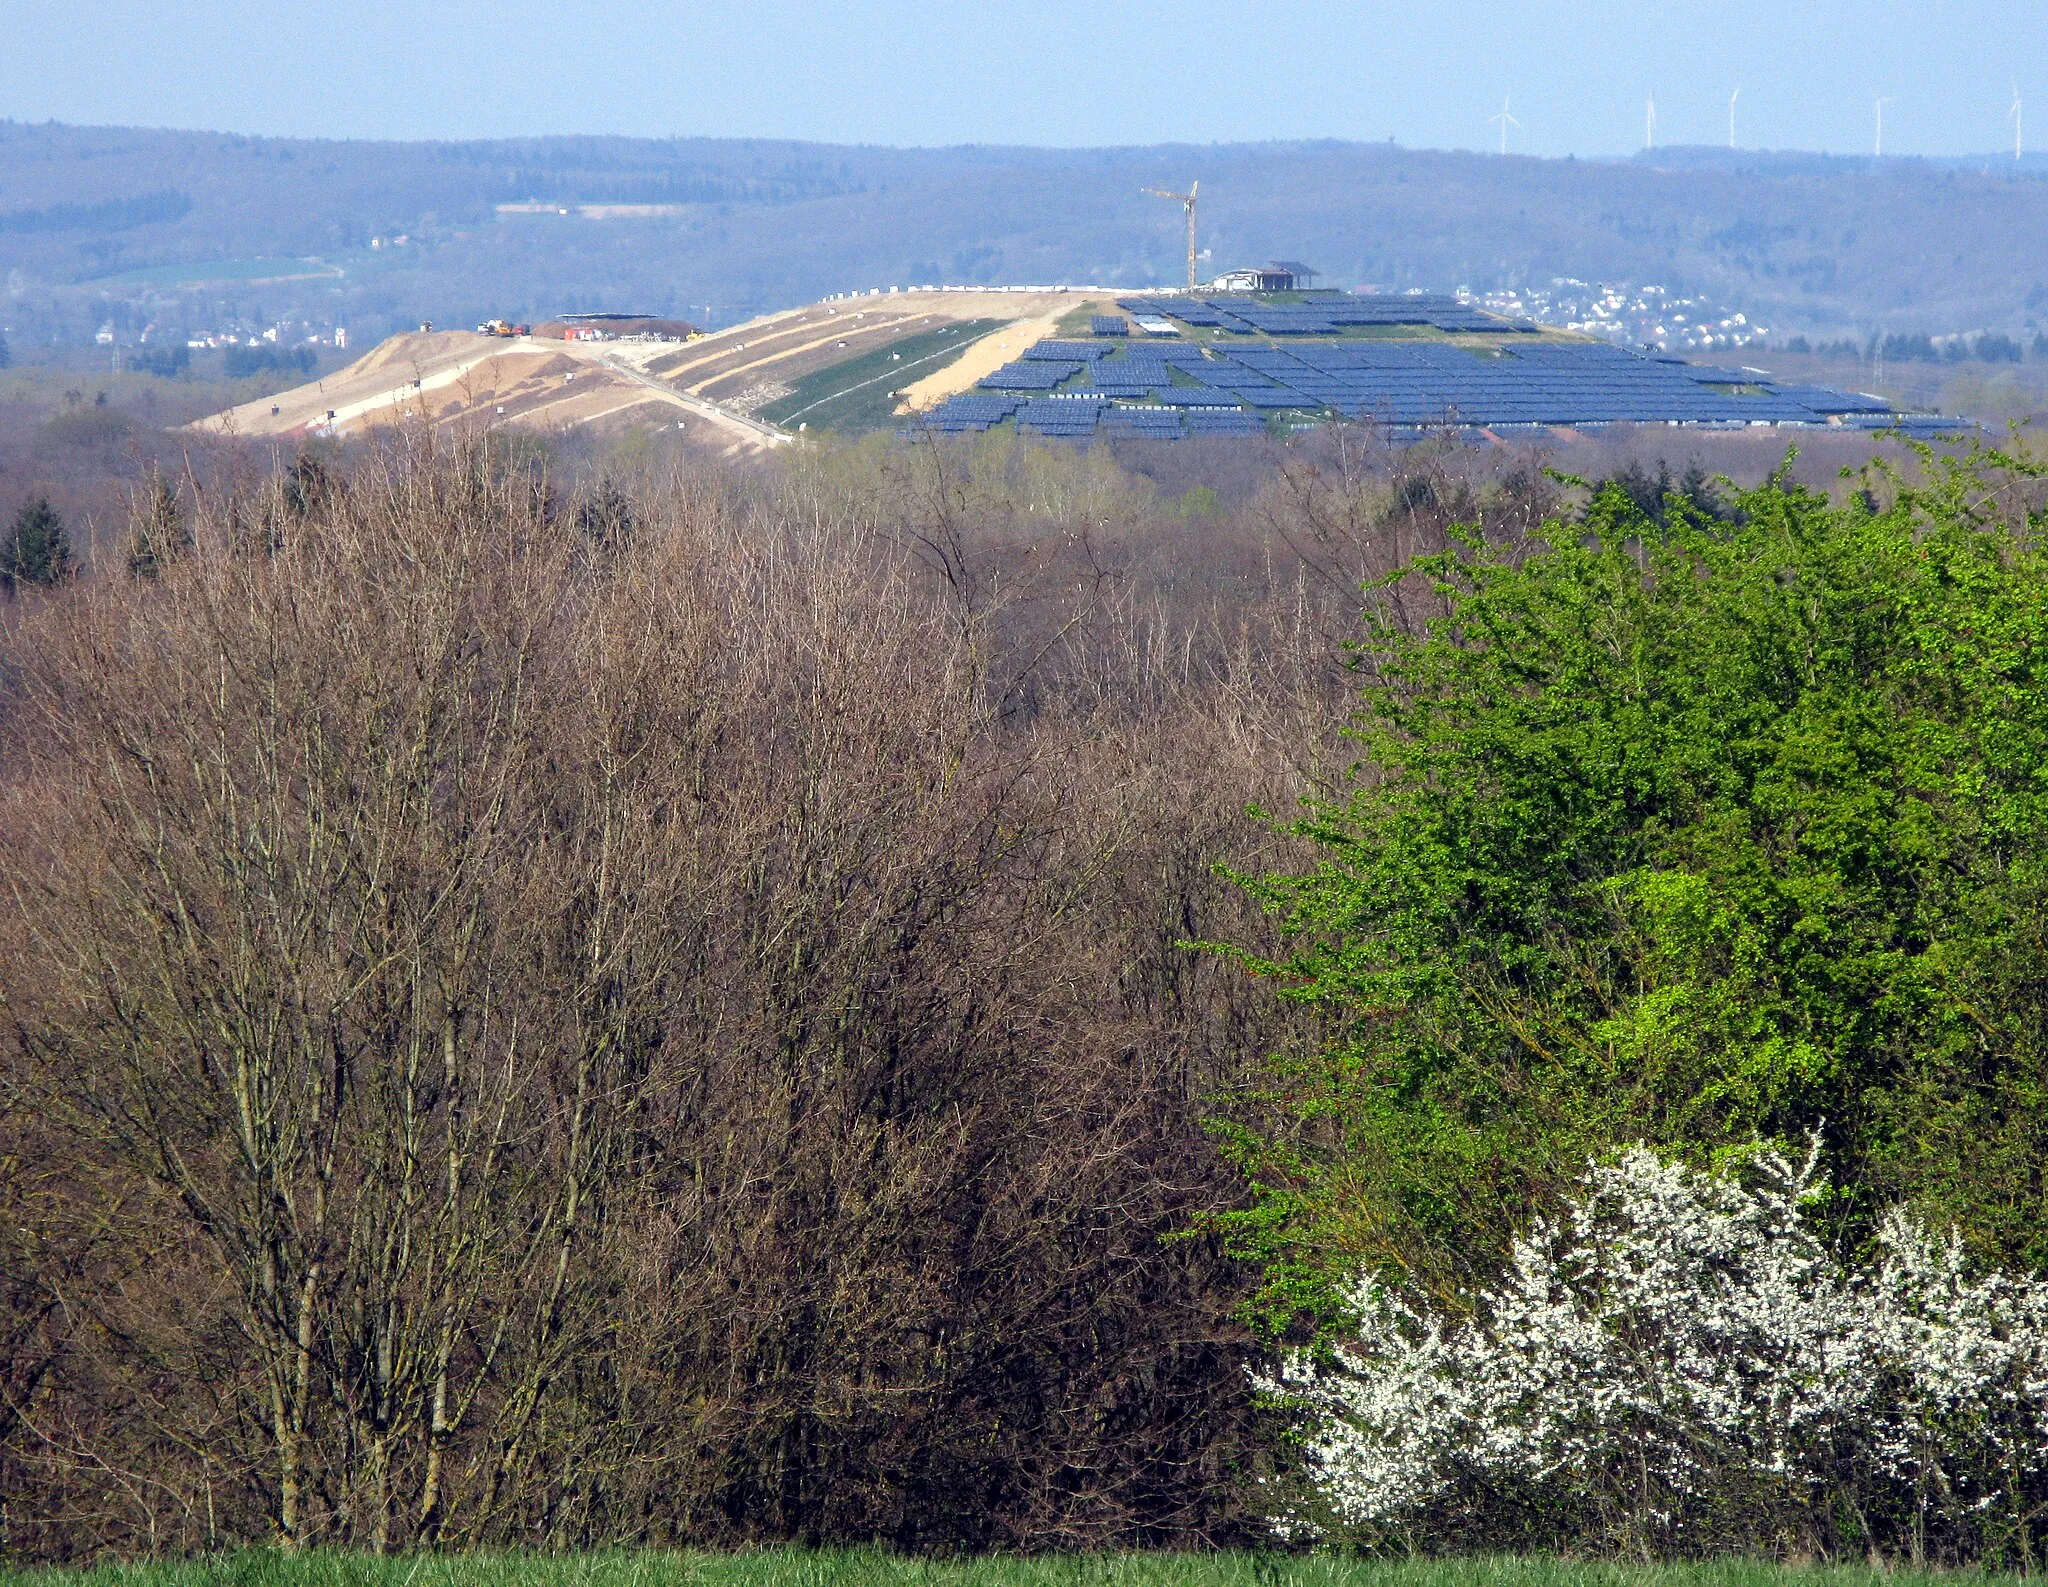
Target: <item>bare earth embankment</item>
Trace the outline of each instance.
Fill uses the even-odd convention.
[[[921,411],[970,386],[1078,312],[1111,307],[1113,296],[1100,292],[992,289],[985,291],[903,292],[836,300],[769,315],[679,345],[672,342],[579,342],[493,337],[466,331],[415,332],[393,337],[335,375],[198,420],[194,429],[241,436],[344,435],[408,421],[447,427],[504,423],[542,430],[630,424],[675,424],[724,452],[747,452],[781,444],[788,436],[754,415],[806,377],[950,324],[997,322],[1003,327],[969,344],[959,356],[900,392],[898,412]]]

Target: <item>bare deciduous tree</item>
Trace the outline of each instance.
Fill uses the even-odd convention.
[[[111,1547],[174,1550],[256,1538],[383,1548],[480,1542],[881,1538],[912,1548],[1213,1541],[1234,1535],[1253,1452],[1236,1268],[1198,1225],[1239,1193],[1203,1132],[1213,1096],[1289,1032],[1255,989],[1184,942],[1252,930],[1214,862],[1252,863],[1273,837],[1242,810],[1330,775],[1344,678],[1327,645],[1335,596],[1277,538],[1216,549],[1235,584],[1193,590],[1133,480],[1095,461],[858,460],[608,504],[601,554],[532,463],[488,437],[446,453],[401,437],[376,457],[184,491],[190,542],[146,579],[94,578],[19,616],[0,643],[0,996],[5,998],[0,1479],[15,1494],[0,1547],[53,1558]]]

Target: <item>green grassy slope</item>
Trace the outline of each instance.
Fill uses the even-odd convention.
[[[791,430],[802,424],[813,430],[828,428],[850,434],[886,428],[902,422],[894,413],[896,399],[890,394],[943,367],[973,341],[1003,326],[1003,321],[981,320],[954,323],[905,339],[799,378],[791,394],[759,410],[762,418]]]

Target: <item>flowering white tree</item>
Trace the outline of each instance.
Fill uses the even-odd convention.
[[[1853,1273],[1832,1257],[1803,1214],[1819,1188],[1817,1147],[1800,1165],[1763,1152],[1736,1174],[1701,1173],[1637,1147],[1592,1172],[1565,1214],[1516,1242],[1507,1274],[1459,1318],[1365,1275],[1349,1290],[1356,1335],[1322,1352],[1295,1352],[1263,1386],[1303,1412],[1307,1465],[1317,1503],[1291,1512],[1282,1525],[1365,1537],[1423,1529],[1475,1539],[1686,1550],[1718,1546],[1927,1550],[2031,1557],[2048,1455],[2048,1284],[2001,1275],[1967,1278],[1959,1241],[1934,1237],[1902,1210],[1884,1220],[1875,1270]]]

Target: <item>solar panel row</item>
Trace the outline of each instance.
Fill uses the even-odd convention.
[[[1342,293],[1304,294],[1299,302],[1274,303],[1247,296],[1217,295],[1204,298],[1153,298],[1122,300],[1119,305],[1135,312],[1174,318],[1186,324],[1247,334],[1330,335],[1348,327],[1408,325],[1427,325],[1449,331],[1529,332],[1537,328],[1525,323],[1508,322],[1445,296],[1357,297]]]
[[[1047,340],[1036,343],[1023,354],[1024,360],[1088,361],[1108,357],[1115,351],[1113,347],[1094,342]]]
[[[984,388],[1022,390],[1050,390],[1080,371],[1083,366],[1075,361],[1027,360],[1006,365],[980,380],[978,384]]]

